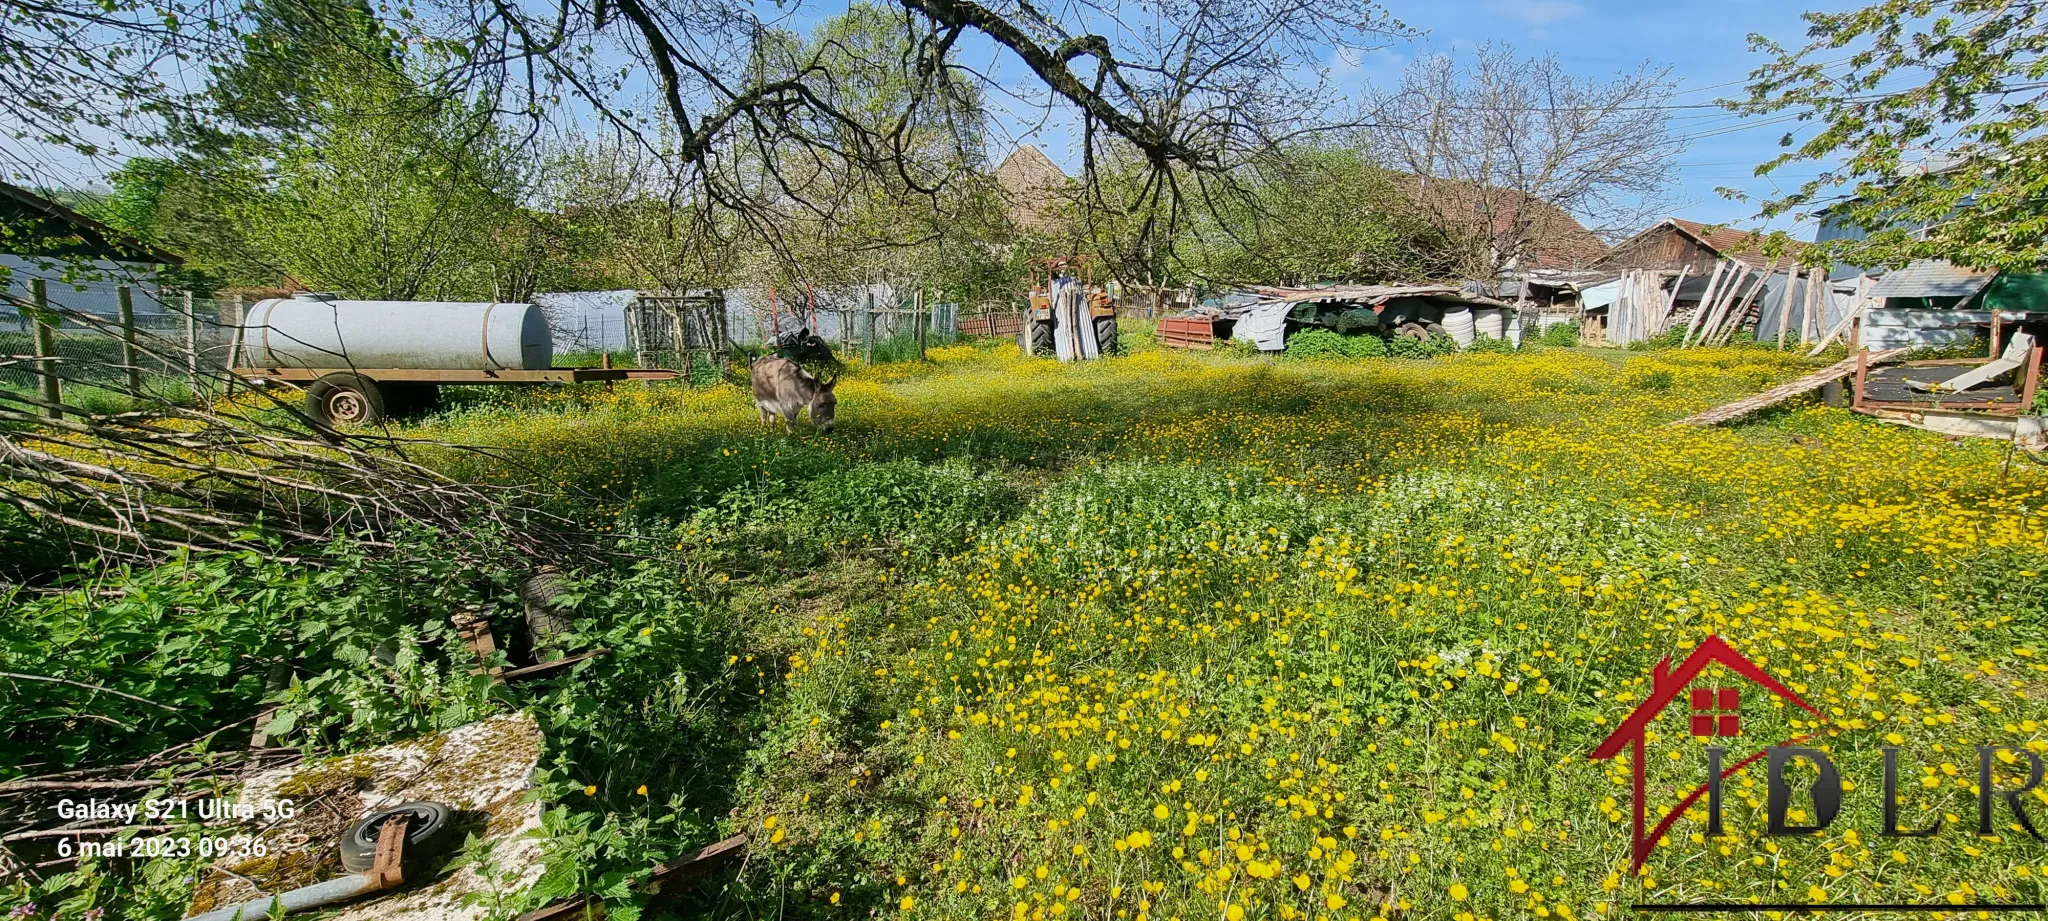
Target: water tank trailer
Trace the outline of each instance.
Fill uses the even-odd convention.
[[[246,313],[234,339],[230,372],[248,381],[299,384],[307,391],[307,413],[327,425],[366,425],[379,423],[388,415],[429,407],[438,400],[440,385],[561,383],[632,380],[651,381],[676,379],[675,370],[553,367],[553,341],[543,312],[533,304],[351,300],[320,294],[305,293],[256,302]]]

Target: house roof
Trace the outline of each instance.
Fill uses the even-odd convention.
[[[1741,261],[1757,268],[1769,268],[1774,260],[1763,252],[1761,245],[1762,237],[1759,233],[1672,217],[1664,219],[1615,246],[1611,252],[1620,253],[1628,249],[1630,244],[1668,227],[1691,239],[1722,257]],[[1787,262],[1794,262],[1809,244],[1792,240],[1783,256],[1776,260],[1782,268]]]
[[[25,245],[38,251],[12,253],[19,255],[106,259],[117,261],[183,265],[183,257],[150,245],[30,190],[0,181],[0,246],[20,247]]]
[[[1999,273],[1995,270],[1981,270],[1961,268],[1941,260],[1918,260],[1900,269],[1887,272],[1871,291],[1871,297],[1969,297],[1985,287]]]
[[[1466,227],[1493,238],[1509,235],[1517,221],[1527,223],[1534,248],[1527,263],[1516,267],[1522,270],[1583,268],[1609,252],[1605,243],[1567,211],[1547,201],[1524,192],[1453,179],[1412,177],[1404,184],[1412,198],[1445,222],[1472,222]]]
[[[1056,224],[1053,213],[1057,193],[1072,180],[1036,146],[1027,144],[1019,147],[996,168],[993,177],[1008,199],[1008,214],[1014,224],[1027,231],[1044,231],[1052,229]]]

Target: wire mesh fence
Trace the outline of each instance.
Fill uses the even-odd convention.
[[[0,305],[0,387],[24,391],[43,389],[53,375],[62,387],[145,389],[154,393],[186,393],[220,379],[229,363],[243,309],[241,299],[190,298],[168,293],[150,299],[152,310],[112,315],[53,306],[37,314],[34,294]]]

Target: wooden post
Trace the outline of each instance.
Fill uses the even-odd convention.
[[[1818,325],[1820,314],[1824,309],[1826,301],[1825,282],[1825,271],[1817,267],[1808,272],[1807,308],[1802,326],[1801,344],[1810,343],[1822,333]]]
[[[182,297],[182,304],[185,315],[185,336],[187,356],[187,367],[193,399],[197,400],[201,398],[202,387],[200,378],[198,360],[198,341],[196,317],[191,291],[185,291]]]
[[[1776,339],[1776,346],[1781,351],[1786,347],[1788,336],[1792,301],[1789,286],[1781,298],[1780,309],[1778,315],[1778,327]]]
[[[875,359],[875,298],[871,287],[866,295],[864,316],[865,322],[864,363],[872,365]]]
[[[139,365],[139,351],[136,340],[135,317],[131,287],[124,285],[117,288],[117,296],[122,344],[122,353],[129,389],[132,394],[141,394],[142,377]]]
[[[1860,410],[1863,406],[1868,367],[1868,351],[1864,349],[1856,350],[1857,362],[1855,380],[1855,387],[1851,403],[1852,409]]]
[[[923,362],[926,358],[927,332],[929,323],[929,309],[922,288],[915,292],[915,303],[917,311],[914,328],[919,360]]]
[[[234,394],[234,390],[237,379],[232,370],[238,365],[243,344],[244,324],[244,311],[241,294],[231,296],[227,313],[222,317],[223,321],[231,325],[232,331],[226,356],[222,364],[227,371],[224,381],[223,399],[232,401]]]
[[[2002,330],[2001,313],[1996,309],[1991,310],[1989,353],[1988,357],[1995,360],[1999,355],[1999,342]]]
[[[32,302],[34,306],[34,342],[35,362],[41,386],[42,398],[46,404],[45,415],[52,419],[62,419],[63,413],[58,407],[61,403],[61,388],[58,374],[55,329],[48,305],[46,280],[32,277],[29,282]]]
[[[2038,344],[2030,350],[2028,362],[2024,372],[2024,382],[2021,395],[2020,413],[2023,415],[2032,413],[2042,369],[2044,350],[2048,350],[2048,346]]]

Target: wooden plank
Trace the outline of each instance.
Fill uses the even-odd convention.
[[[1756,283],[1723,320],[1723,325],[1711,341],[1713,345],[1723,345],[1731,338],[1733,333],[1739,330],[1751,307],[1761,292],[1766,289],[1770,278],[1774,275],[1780,259],[1774,258],[1770,265],[1758,275]],[[1788,278],[1788,289],[1786,293],[1789,297],[1789,275]]]
[[[1656,325],[1656,334],[1661,335],[1668,332],[1672,316],[1675,312],[1677,302],[1680,291],[1690,272],[1691,265],[1683,266],[1672,288],[1670,297],[1665,302],[1663,306],[1662,315]]]
[[[1719,292],[1728,264],[1726,260],[1716,261],[1715,270],[1702,297],[1695,307],[1693,314],[1689,319],[1687,330],[1681,345],[1690,343],[1711,304]]]
[[[1737,260],[1729,275],[1724,281],[1723,286],[1711,304],[1702,303],[1700,310],[1707,315],[1699,326],[1696,337],[1689,335],[1682,348],[1705,345],[1712,332],[1719,324],[1722,316],[1752,270],[1748,264]]]
[[[2032,414],[2043,363],[2045,346],[2037,344],[2030,352],[2029,362],[2024,372],[2024,382],[2018,408],[2022,414]]]
[[[1828,383],[1855,374],[1860,377],[1859,369],[1888,360],[1905,353],[1905,348],[1873,353],[1860,352],[1855,356],[1756,395],[1704,411],[1677,421],[1673,425],[1708,426],[1735,420],[1817,389]],[[1862,390],[1859,380],[1858,395]]]
[[[541,677],[566,669],[580,662],[610,654],[612,650],[608,648],[598,649],[538,664],[505,671],[498,674],[498,681],[509,683]]]

